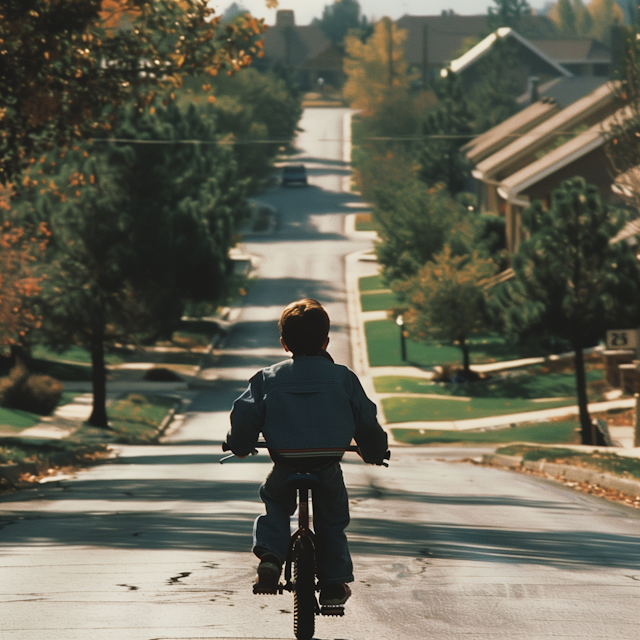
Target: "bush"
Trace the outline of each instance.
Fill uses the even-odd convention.
[[[49,415],[57,405],[63,392],[63,384],[54,378],[46,375],[30,373],[23,364],[17,364],[11,370],[8,376],[0,378],[0,405],[6,408],[17,409],[27,411],[41,415]]]
[[[148,381],[163,382],[181,382],[184,380],[180,375],[169,369],[160,367],[156,367],[148,370],[144,375],[144,379]]]

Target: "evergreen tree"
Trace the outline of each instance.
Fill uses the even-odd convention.
[[[350,30],[358,29],[364,32],[368,32],[369,28],[369,24],[366,17],[360,15],[361,8],[358,0],[337,0],[331,5],[326,5],[323,10],[322,19],[315,18],[312,23],[319,26],[330,40],[336,45],[342,44],[346,36]]]
[[[501,27],[510,27],[519,32],[522,32],[522,21],[523,17],[531,15],[531,7],[526,0],[493,0],[496,6],[488,9],[488,25],[491,32]]]
[[[383,277],[401,295],[406,290],[405,282],[415,276],[425,263],[442,250],[447,241],[455,255],[466,253],[469,245],[469,227],[465,225],[463,215],[444,187],[440,186],[428,188],[424,183],[414,180],[398,191],[392,189],[380,194],[374,210],[374,215],[380,227],[379,234],[380,240],[376,247],[376,254],[381,265]]]
[[[470,138],[473,131],[473,117],[457,77],[453,72],[448,72],[445,76],[440,78],[434,88],[438,101],[437,106],[428,114],[422,128],[425,138],[418,153],[420,168],[419,176],[428,185],[443,183],[452,196],[463,190],[468,173],[468,167],[459,149]]]
[[[504,284],[499,295],[507,332],[522,339],[530,334],[567,341],[574,351],[578,401],[583,444],[595,444],[595,431],[588,412],[583,349],[592,344],[614,323],[619,326],[637,326],[639,318],[638,299],[640,279],[637,261],[631,247],[625,242],[613,244],[609,242],[625,223],[625,217],[621,212],[601,203],[596,187],[577,177],[563,182],[552,194],[551,208],[545,211],[540,202],[535,202],[523,213],[522,224],[528,238],[522,242],[513,260],[515,279]]]
[[[183,112],[174,105],[151,112],[131,107],[116,134],[119,139],[130,139],[132,143],[79,145],[67,153],[60,168],[50,166],[61,160],[51,155],[41,170],[29,172],[35,188],[25,191],[18,209],[25,221],[47,222],[52,234],[48,250],[47,277],[43,284],[44,329],[50,343],[57,345],[81,344],[91,351],[94,401],[90,424],[106,427],[104,346],[117,341],[149,339],[172,331],[188,301],[216,301],[222,296],[230,269],[228,254],[236,224],[245,212],[244,185],[238,182],[230,152],[220,145],[212,122],[203,119],[193,107]],[[181,144],[173,140],[204,140],[204,144]],[[49,189],[38,190],[43,181],[51,184]]]

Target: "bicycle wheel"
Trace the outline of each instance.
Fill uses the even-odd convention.
[[[309,538],[302,536],[296,541],[293,549],[294,577],[295,586],[294,595],[294,634],[298,640],[311,640],[314,634],[315,626],[316,601],[315,596],[315,565],[313,545]]]

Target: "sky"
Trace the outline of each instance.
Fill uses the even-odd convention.
[[[366,17],[378,19],[386,15],[395,20],[405,14],[416,15],[438,15],[444,10],[452,9],[457,13],[463,15],[486,14],[488,6],[494,6],[492,0],[359,0],[362,12]],[[309,24],[314,17],[321,17],[324,6],[330,4],[333,0],[280,0],[278,9],[293,9],[295,13],[296,24],[301,25]],[[263,17],[269,26],[275,23],[275,10],[266,9],[265,0],[235,0],[257,17]],[[209,3],[218,12],[222,12],[231,4],[233,0],[213,1]],[[529,4],[534,8],[540,8],[545,4],[545,0],[530,0]]]

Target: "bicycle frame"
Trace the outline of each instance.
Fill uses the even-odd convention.
[[[275,587],[265,588],[254,584],[253,590],[254,594],[282,594],[285,590],[294,593],[294,632],[298,640],[309,640],[313,637],[315,626],[314,619],[316,615],[337,616],[344,616],[344,605],[319,605],[315,592],[320,590],[316,580],[315,536],[311,527],[309,509],[309,490],[313,491],[313,485],[320,482],[319,478],[311,472],[292,472],[285,482],[294,486],[297,494],[298,518],[298,527],[291,537],[284,568],[284,584],[280,583]],[[345,451],[358,452],[358,447],[348,446]],[[220,459],[220,464],[235,455],[231,454]],[[256,446],[260,448],[267,448],[266,443],[258,442]],[[388,450],[385,459],[391,458]],[[258,454],[257,448],[251,455]],[[388,466],[387,462],[382,462],[383,466]],[[223,444],[223,450],[227,450]]]

